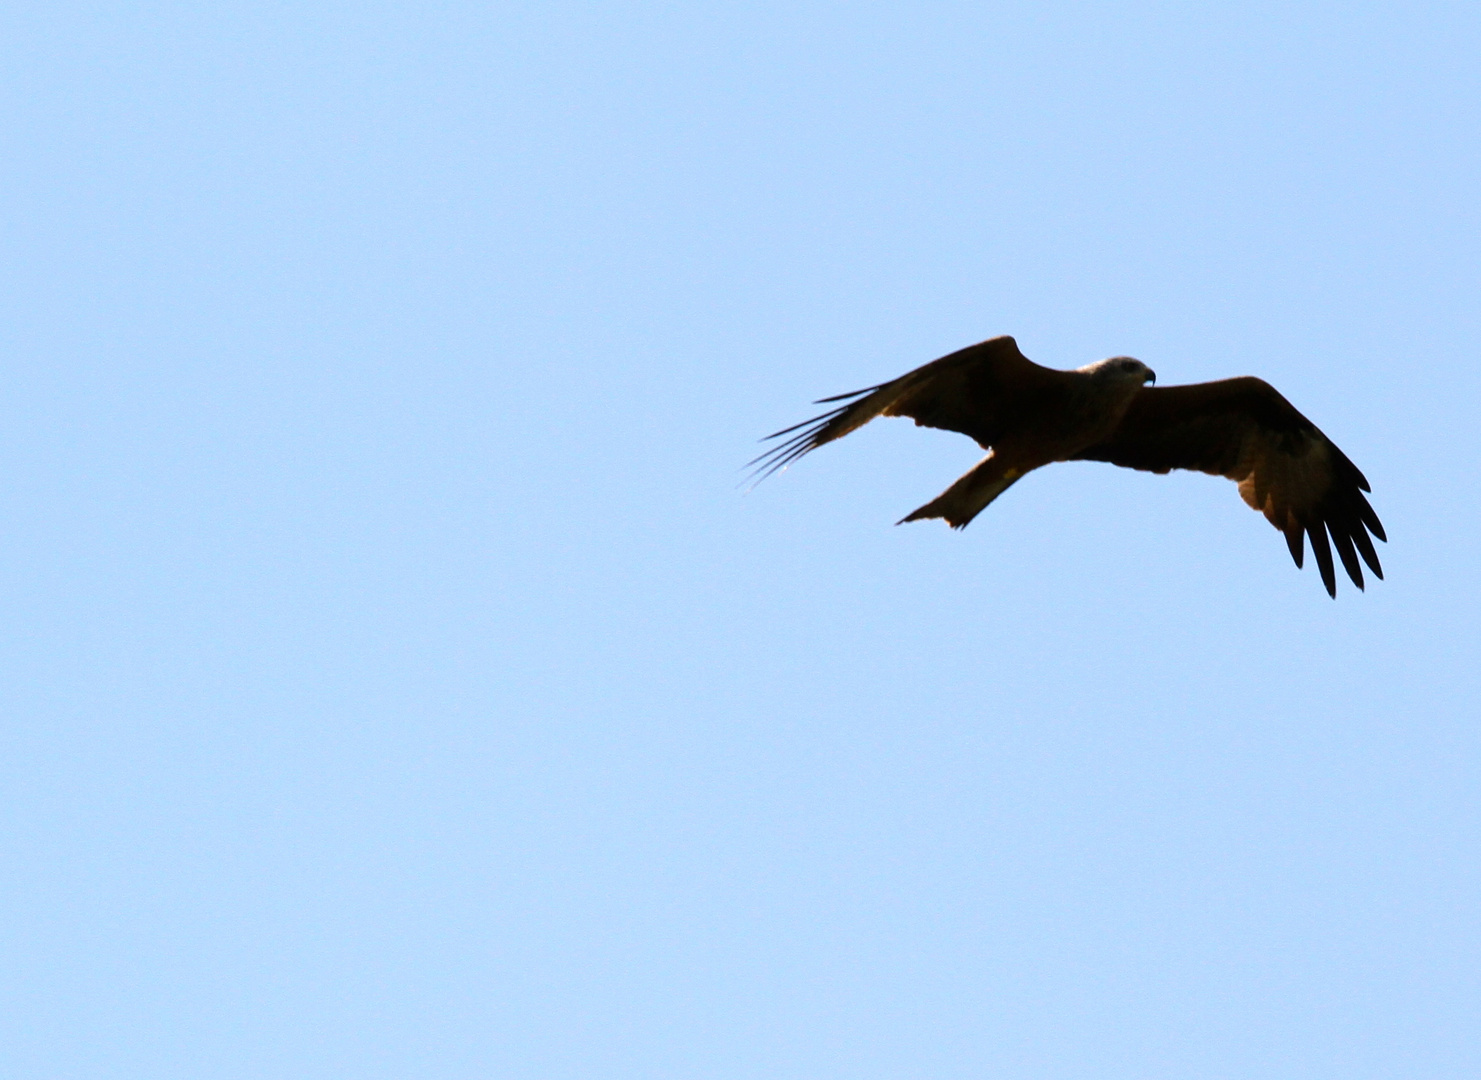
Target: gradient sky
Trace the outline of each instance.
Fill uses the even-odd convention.
[[[3,516],[0,1065],[7,1076],[58,1078],[1114,1078],[1469,1078],[1481,1074],[1481,510],[1477,509],[1481,335],[1481,10],[1470,4],[224,3],[11,4],[3,18]],[[892,526],[977,460],[968,439],[883,420],[744,494],[737,485],[761,435],[809,416],[811,399],[867,385],[999,332],[1050,367],[1134,354],[1169,384],[1253,373],[1272,381],[1365,470],[1387,532],[1384,581],[1329,597],[1226,480],[1072,464],[1035,473],[958,535],[937,522]]]

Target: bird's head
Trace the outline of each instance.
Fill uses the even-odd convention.
[[[1078,369],[1096,378],[1117,382],[1130,382],[1138,387],[1156,382],[1156,375],[1147,365],[1132,357],[1121,356],[1099,361]]]

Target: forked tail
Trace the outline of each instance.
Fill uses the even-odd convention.
[[[1021,477],[1023,473],[1006,465],[990,454],[955,482],[938,497],[901,519],[897,524],[923,519],[942,518],[954,529],[964,528],[975,516]]]

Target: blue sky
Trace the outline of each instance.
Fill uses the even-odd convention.
[[[1107,1077],[1471,1077],[1481,1070],[1477,485],[1481,248],[1481,14],[1460,4],[19,4],[4,16],[3,238],[3,693],[0,1059],[9,1075],[57,1077]],[[1225,480],[1074,464],[1034,473],[958,535],[936,522],[893,527],[979,456],[965,438],[881,421],[744,494],[738,486],[759,435],[807,417],[811,399],[873,383],[998,332],[1055,368],[1130,353],[1170,384],[1254,373],[1274,383],[1365,470],[1391,542],[1379,547],[1388,579],[1331,599]]]

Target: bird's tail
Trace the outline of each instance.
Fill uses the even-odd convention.
[[[974,517],[1023,475],[1019,470],[1009,467],[990,454],[955,482],[938,497],[904,517],[897,524],[929,518],[943,518],[954,529],[964,528]]]

